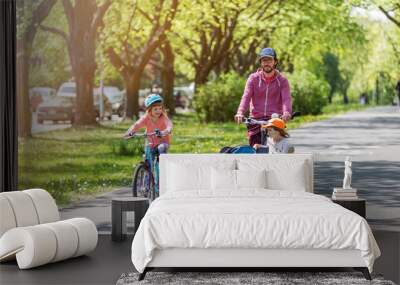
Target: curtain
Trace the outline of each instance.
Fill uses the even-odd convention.
[[[18,169],[17,164],[17,143],[18,139],[17,134],[16,109],[16,63],[15,59],[16,43],[16,5],[15,0],[0,0],[0,145],[1,151],[0,156],[0,191],[13,191],[17,190],[17,173]]]

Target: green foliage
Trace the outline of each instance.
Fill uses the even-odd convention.
[[[396,81],[400,79],[400,51],[399,47],[400,37],[400,29],[394,24],[388,20],[380,20],[372,19],[366,15],[357,17],[358,24],[363,27],[365,36],[367,40],[362,47],[355,49],[356,52],[348,54],[349,59],[362,56],[360,62],[345,62],[346,66],[355,73],[349,88],[349,96],[355,98],[359,98],[360,94],[365,92],[369,94],[370,103],[377,103],[377,90],[380,90],[382,86],[377,86],[377,83],[383,85],[387,84],[388,92],[392,88]],[[387,83],[380,82],[379,75],[383,71],[387,77],[385,80]],[[378,1],[384,8],[390,7],[390,1]],[[379,104],[385,104],[390,103],[390,101],[379,97]],[[391,96],[386,92],[388,100]]]
[[[131,139],[129,140],[122,140],[114,141],[111,143],[112,153],[116,154],[117,155],[122,155],[126,156],[139,155],[143,154],[144,148],[144,144],[143,140],[137,139]]]
[[[351,111],[357,111],[365,109],[371,106],[366,105],[362,105],[358,103],[344,104],[340,104],[332,103],[334,104],[330,104],[323,107],[322,112],[324,114],[337,114],[346,112]]]
[[[57,89],[63,82],[67,81],[72,77],[68,54],[66,43],[64,39],[58,35],[43,30],[38,28],[36,36],[32,48],[31,63],[29,67],[29,87],[44,86],[51,87]],[[64,10],[61,2],[57,1],[53,7],[48,17],[44,20],[42,24],[49,27],[55,27],[65,32],[68,30],[68,26]],[[30,2],[28,1],[17,1],[20,2]]]
[[[323,72],[323,76],[330,86],[330,97],[329,95],[330,99],[334,93],[339,89],[339,83],[341,80],[341,78],[339,70],[339,61],[338,57],[334,54],[330,52],[326,52],[323,56],[323,66],[322,68]]]
[[[323,108],[327,103],[327,96],[329,88],[328,84],[326,82],[319,79],[312,73],[306,70],[302,70],[301,72],[296,72],[293,74],[288,76],[291,88],[293,110],[300,111],[302,115],[313,114],[311,115],[316,115],[321,113]]]
[[[391,79],[389,74],[383,71],[379,72],[377,77],[376,80],[374,96],[375,102],[377,104],[391,104],[395,95],[395,84],[391,82]]]
[[[198,92],[195,94],[194,101],[194,106],[197,113],[201,120],[205,122],[217,121],[224,122],[233,120],[234,114],[235,114],[243,92],[245,84],[245,79],[236,73],[232,72],[231,73],[223,74],[216,80],[198,88]]]
[[[33,19],[33,12],[37,9],[40,4],[40,1],[36,0],[34,1],[16,1],[16,15],[17,33],[16,35],[17,39],[21,39],[26,32],[28,28],[31,24]]]

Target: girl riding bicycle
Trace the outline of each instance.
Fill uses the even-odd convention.
[[[133,136],[137,131],[143,128],[146,128],[146,133],[160,132],[160,136],[153,136],[149,141],[149,147],[153,149],[157,148],[159,154],[167,152],[169,148],[170,142],[170,135],[173,126],[171,121],[168,117],[164,108],[163,104],[163,100],[161,96],[157,94],[150,94],[145,100],[146,113],[128,129],[124,136],[129,137]]]

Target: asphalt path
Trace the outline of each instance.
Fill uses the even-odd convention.
[[[389,106],[372,108],[357,112],[352,112],[336,116],[328,120],[311,123],[290,132],[292,142],[295,146],[297,153],[314,153],[314,193],[330,196],[334,187],[341,187],[344,175],[344,161],[346,156],[350,156],[352,162],[352,187],[358,189],[359,196],[367,200],[367,219],[374,228],[400,231],[400,111],[398,107]]]

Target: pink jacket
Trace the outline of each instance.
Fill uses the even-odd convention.
[[[292,101],[290,93],[290,88],[288,80],[283,75],[276,70],[277,74],[271,82],[267,83],[264,77],[262,70],[258,70],[257,72],[251,74],[248,79],[246,85],[240,104],[237,111],[237,114],[244,115],[250,107],[250,116],[256,118],[269,117],[274,113],[282,114],[286,112],[292,113]]]
[[[139,119],[131,128],[131,132],[136,132],[143,128],[146,128],[146,133],[151,133],[155,131],[155,129],[159,129],[161,131],[166,131],[171,132],[172,130],[172,122],[166,116],[162,115],[159,118],[156,122],[153,122],[150,117],[150,115],[146,113],[146,114]],[[165,143],[169,144],[170,142],[170,135],[169,135],[159,138],[160,137],[153,136],[149,138],[149,144],[152,146],[158,145],[161,143]]]

